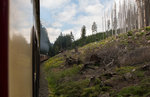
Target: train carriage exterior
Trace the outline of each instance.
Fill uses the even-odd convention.
[[[40,15],[39,4],[39,0],[0,0],[0,26],[1,30],[0,35],[0,45],[1,43],[0,50],[1,54],[0,63],[0,97],[38,97],[39,81],[39,77],[40,67],[39,69],[40,61]]]

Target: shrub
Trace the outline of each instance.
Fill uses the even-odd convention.
[[[148,47],[140,47],[142,48],[138,48],[131,51],[133,52],[127,52],[126,55],[121,58],[120,57],[120,61],[119,59],[121,65],[126,65],[124,64],[129,65],[134,65],[139,64],[145,62],[149,62],[150,60],[149,56],[150,58],[150,53],[147,52],[150,52],[150,48]]]
[[[136,32],[136,36],[139,37],[143,36],[145,33],[146,32]]]
[[[150,26],[146,27],[145,28],[146,31],[150,31]]]
[[[128,96],[135,97],[148,97],[146,96],[150,94],[150,83],[149,79],[144,79],[139,85],[126,87],[121,90],[117,95],[117,97],[130,97]]]
[[[126,67],[116,68],[116,72],[119,74],[124,74],[132,71],[135,67],[129,66],[124,66]]]
[[[90,87],[84,88],[82,93],[80,97],[98,97],[98,95],[109,91],[111,88],[111,87],[103,85],[102,85],[101,81],[97,78],[96,77],[95,84],[95,85]]]
[[[53,97],[80,97],[80,96],[83,91],[83,89],[88,87],[89,82],[90,81],[86,79],[84,80],[74,81],[66,82],[62,83],[58,86],[57,87]]]
[[[44,68],[47,72],[48,71],[53,68],[56,68],[63,64],[64,64],[64,60],[63,57],[61,57],[55,56],[51,58],[43,64],[45,65]]]
[[[128,37],[129,36],[132,36],[134,34],[132,33],[134,32],[131,31],[127,32]]]
[[[54,66],[51,64],[48,69],[47,73],[47,77],[49,88],[51,91],[51,93],[50,93],[52,97],[60,97],[60,94],[63,95],[63,97],[76,97],[75,95],[79,92],[81,87],[77,84],[81,84],[78,82],[72,82],[72,79],[75,78],[76,78],[78,72],[80,71],[81,67],[80,65],[76,66],[78,65],[74,65],[74,66],[70,68],[66,68],[65,70],[58,69],[58,67],[55,67],[55,64]],[[64,96],[65,95],[71,95],[71,94],[75,96]],[[84,81],[81,81],[82,85],[83,84],[82,82]]]
[[[149,36],[145,38],[148,40],[150,40],[150,36]]]
[[[144,71],[138,70],[139,71],[135,71],[134,74],[138,77],[144,77]]]
[[[94,86],[87,88],[84,89],[82,95],[81,93],[81,97],[97,97],[97,96],[100,92],[100,87],[101,86],[98,85]]]

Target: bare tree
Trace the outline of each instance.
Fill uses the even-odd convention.
[[[116,8],[116,3],[115,1],[114,8],[114,19],[113,24],[113,28],[115,31],[115,35],[117,35],[117,17],[116,13],[117,15]]]
[[[102,25],[105,32],[109,30],[111,27],[112,32],[112,36],[114,32],[112,31],[115,31],[115,35],[117,35],[119,30],[119,33],[121,33],[129,31],[134,29],[138,29],[142,28],[146,26],[150,26],[150,17],[149,19],[150,13],[150,0],[121,0],[124,2],[120,2],[119,1],[119,5],[117,5],[118,3],[115,2],[112,9],[110,13],[112,14],[108,14],[105,10],[104,15],[104,17],[102,17],[103,24]],[[120,9],[117,9],[118,8]]]
[[[113,36],[113,20],[114,22],[113,13],[113,9],[111,12],[111,24],[112,34]]]

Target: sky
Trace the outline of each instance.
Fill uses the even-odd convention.
[[[97,30],[98,32],[102,32],[103,31],[102,26],[102,18],[104,11],[107,12],[111,10],[114,2],[114,0],[40,0],[40,17],[42,24],[46,27],[48,34],[50,42],[53,43],[60,34],[62,32],[65,36],[65,34],[69,34],[72,31],[75,38],[76,39],[80,38],[81,34],[81,29],[84,24],[86,26],[87,34],[87,35],[91,35],[92,34],[91,27],[94,21],[96,22],[97,26]]]
[[[10,39],[11,39],[17,35],[21,35],[25,38],[28,43],[30,43],[31,37],[31,30],[34,22],[33,21],[33,13],[31,0],[10,0],[9,5],[9,22],[10,24],[9,29],[9,33]]]

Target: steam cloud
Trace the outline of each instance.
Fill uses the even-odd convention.
[[[49,40],[47,31],[45,27],[44,26],[43,27],[41,23],[40,28],[40,33],[41,31],[40,40],[40,52],[43,54],[47,54],[49,50],[50,45],[50,41]]]

